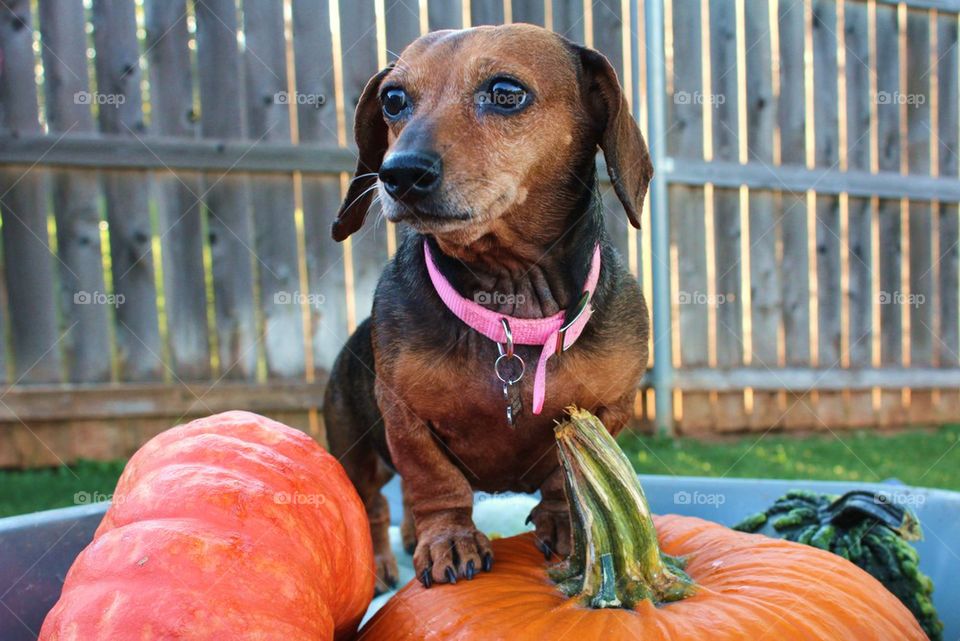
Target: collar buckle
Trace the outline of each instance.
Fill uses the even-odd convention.
[[[557,333],[557,342],[554,354],[559,355],[570,347],[565,345],[565,339],[566,333],[572,326],[576,324],[587,308],[593,292],[588,291],[584,291],[575,306],[573,316],[561,326]]]

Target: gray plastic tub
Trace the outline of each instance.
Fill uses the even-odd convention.
[[[945,640],[960,641],[960,526],[960,493],[908,487],[894,483],[875,484],[685,477],[640,476],[654,512],[691,515],[730,525],[748,515],[763,509],[788,490],[797,488],[839,494],[855,488],[886,492],[892,501],[900,502],[916,512],[923,526],[926,539],[916,544],[921,557],[921,568],[934,580],[936,605],[945,624]],[[46,614],[58,597],[66,573],[76,556],[89,542],[108,505],[101,503],[0,519],[0,641],[35,640]],[[398,486],[395,482],[386,487],[393,516],[401,515]]]

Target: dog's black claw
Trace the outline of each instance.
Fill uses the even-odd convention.
[[[465,569],[465,575],[468,580],[472,580],[475,575],[475,565],[473,559],[467,562]]]
[[[457,582],[456,577],[456,573],[452,567],[447,567],[445,571],[445,575],[449,583],[454,584]]]
[[[488,552],[484,556],[482,560],[482,567],[483,571],[488,572],[492,570],[493,563],[493,559],[492,554]]]
[[[529,513],[525,521],[525,524],[528,525],[532,523],[532,510],[530,514]]]
[[[422,572],[421,577],[420,575],[420,580],[424,587],[429,589],[432,585],[432,579],[430,569],[428,568]]]

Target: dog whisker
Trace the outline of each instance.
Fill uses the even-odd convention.
[[[377,215],[374,223],[374,227],[377,228],[382,220],[386,219],[386,214],[383,207],[381,206]],[[368,207],[366,214],[368,216],[371,210],[378,204],[382,203],[381,197],[378,193],[371,201],[370,205]]]
[[[400,70],[407,71],[410,69],[406,65],[406,64],[401,55],[387,48],[386,51],[389,54],[395,56],[396,59],[393,63],[395,68]]]
[[[347,207],[348,209],[358,202],[367,194],[378,187],[378,183],[376,183],[366,189],[357,196]]]

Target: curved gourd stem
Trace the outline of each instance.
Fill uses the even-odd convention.
[[[567,560],[550,570],[550,575],[566,595],[581,598],[593,608],[632,607],[638,602],[649,599],[657,604],[683,599],[694,593],[696,586],[683,570],[683,561],[661,552],[647,500],[629,461],[600,421],[587,411],[572,407],[567,410],[571,417],[555,428],[561,464],[564,473],[573,526],[573,552]]]

